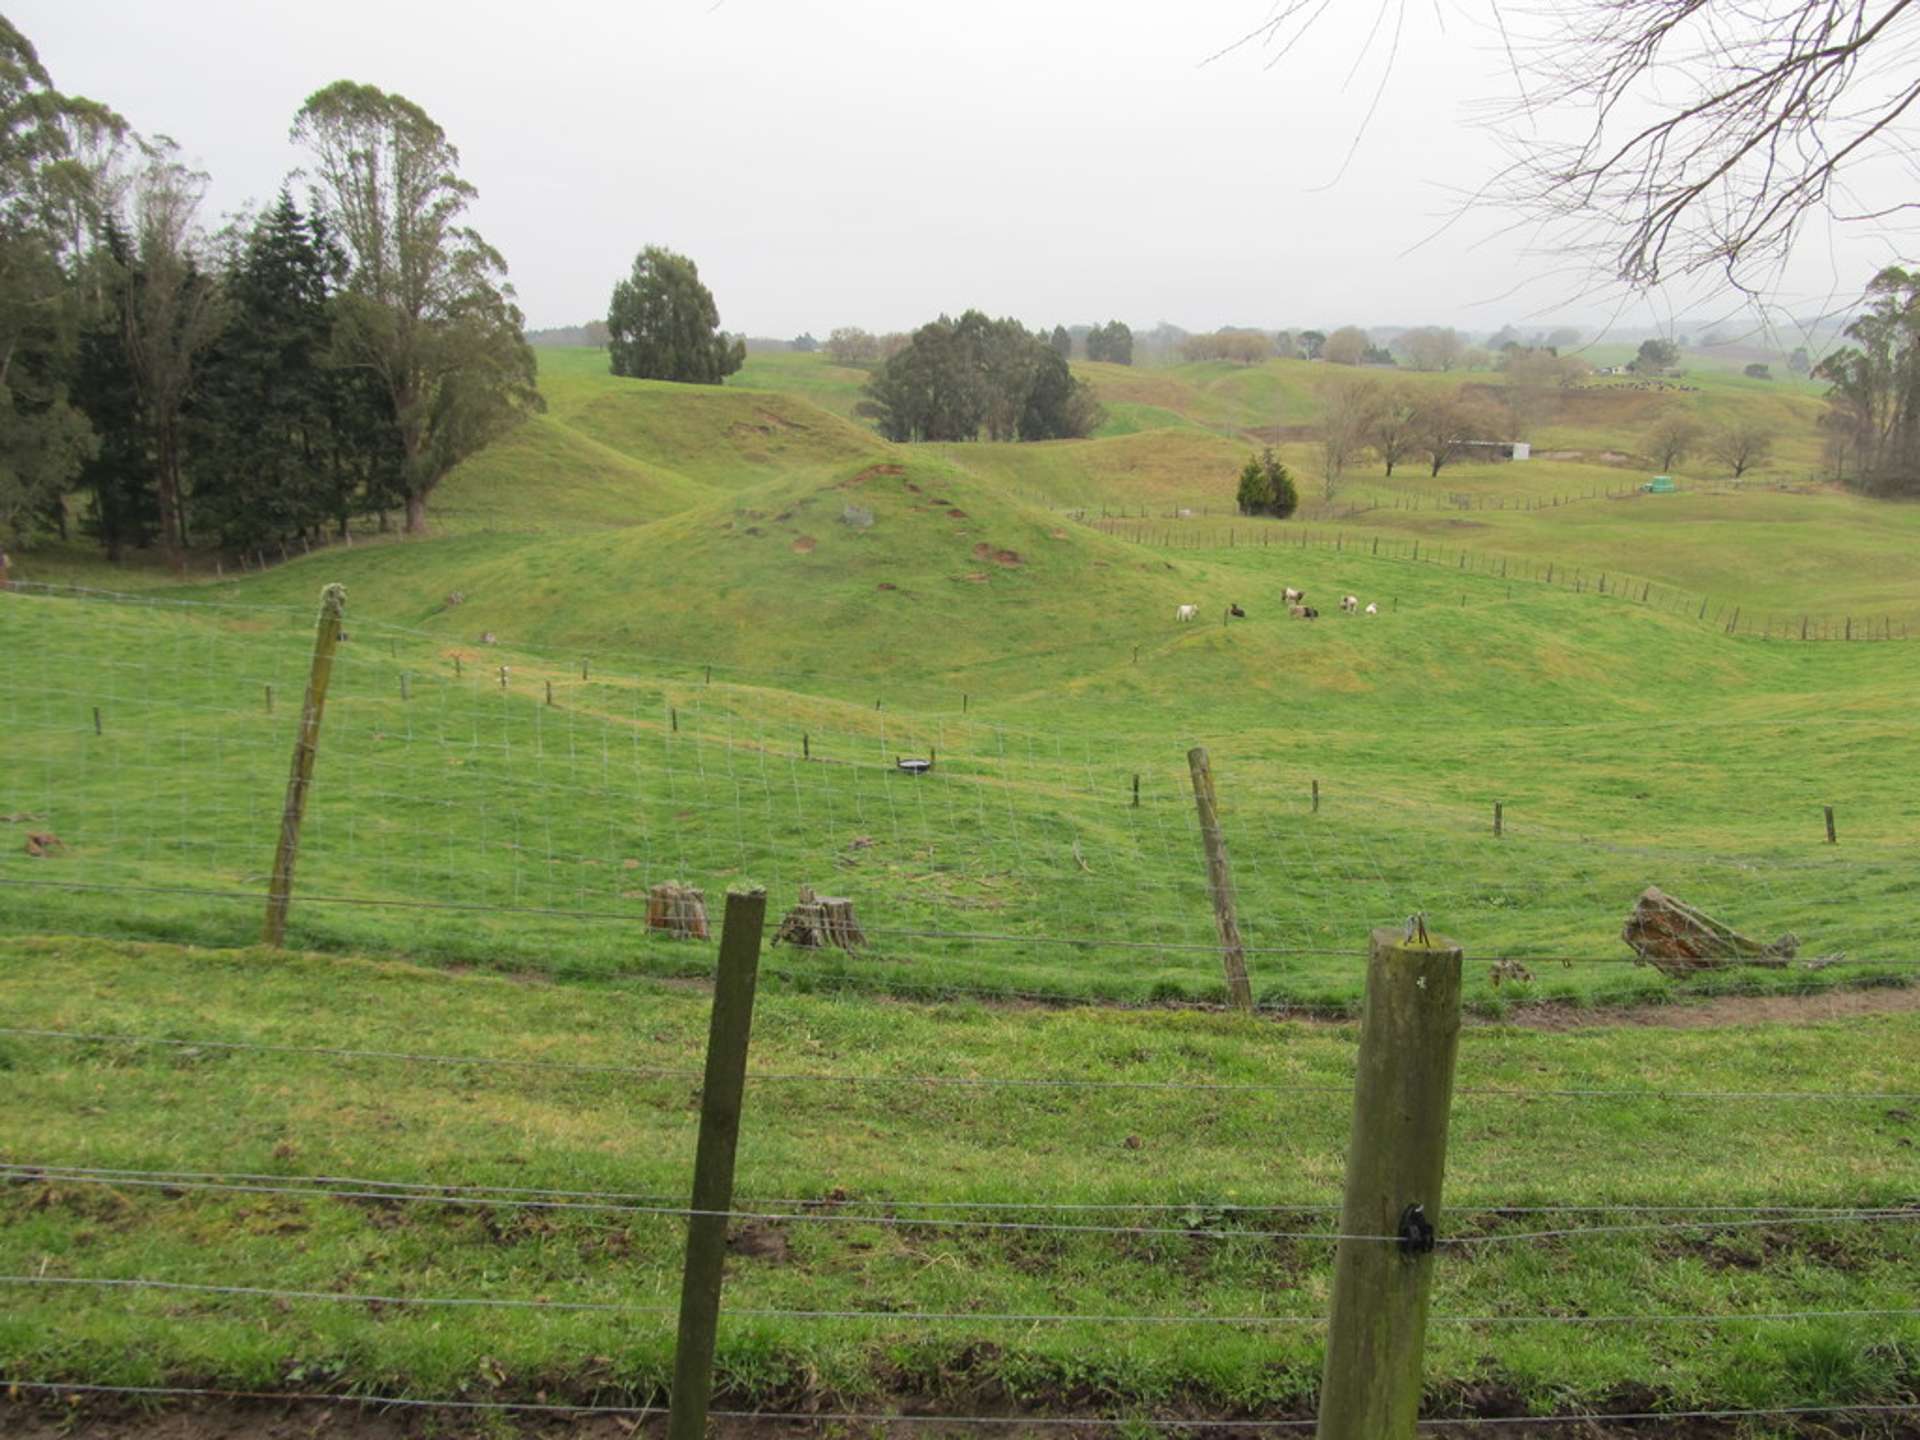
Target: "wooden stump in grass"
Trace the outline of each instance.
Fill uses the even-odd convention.
[[[674,938],[708,939],[710,934],[703,893],[699,888],[674,882],[663,882],[649,887],[647,913],[648,929],[667,931]]]
[[[790,943],[805,948],[824,948],[830,945],[851,952],[866,941],[849,897],[818,896],[811,887],[802,885],[799,902],[784,916],[775,934],[773,944]]]

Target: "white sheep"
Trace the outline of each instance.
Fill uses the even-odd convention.
[[[1306,592],[1289,586],[1283,589],[1283,599],[1286,604],[1292,605],[1304,602]]]
[[[1340,607],[1343,612],[1350,613],[1357,612],[1361,606],[1356,596],[1350,594],[1343,597],[1340,603]]]
[[[1364,609],[1364,613],[1370,616],[1379,614],[1377,603],[1369,602]]]
[[[1197,617],[1198,609],[1197,604],[1182,604],[1177,607],[1175,619],[1179,622],[1191,622]]]

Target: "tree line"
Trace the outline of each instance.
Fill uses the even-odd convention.
[[[1844,334],[1853,343],[1826,355],[1812,373],[1829,382],[1828,411],[1822,420],[1827,462],[1835,479],[1875,496],[1904,497],[1920,496],[1920,272],[1889,265],[1869,284],[1864,311],[1847,326]]]
[[[463,221],[475,189],[459,176],[459,153],[436,123],[405,97],[343,80],[311,94],[293,118],[291,137],[306,151],[309,188],[304,209],[285,188],[271,206],[208,235],[200,216],[209,178],[183,164],[172,141],[142,137],[110,107],[59,92],[26,36],[0,17],[0,410],[0,542],[67,534],[74,520],[113,555],[155,544],[177,566],[191,544],[241,549],[341,531],[357,516],[403,514],[408,532],[423,529],[428,498],[453,468],[541,406],[504,259]]]
[[[1048,335],[1029,331],[1017,319],[994,319],[970,308],[956,320],[944,315],[920,328],[875,367],[858,412],[873,420],[883,437],[898,442],[926,441],[1035,440],[1084,437],[1092,432],[1104,417],[1089,385],[1071,374],[1067,360]]]

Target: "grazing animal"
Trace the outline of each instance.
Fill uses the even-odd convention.
[[[1310,620],[1319,618],[1320,613],[1315,607],[1307,606],[1303,608],[1305,618]]]
[[[1297,604],[1289,607],[1289,612],[1292,618],[1307,620],[1319,618],[1319,611],[1312,607]]]
[[[1367,615],[1376,615],[1379,613],[1377,603],[1369,602],[1363,611]]]
[[[1283,591],[1283,600],[1290,605],[1298,604],[1304,602],[1305,596],[1305,591],[1286,586]]]
[[[1197,604],[1182,604],[1177,607],[1175,619],[1179,622],[1190,622],[1196,618],[1198,609]]]
[[[1359,611],[1360,603],[1356,597],[1350,594],[1343,597],[1340,603],[1340,609],[1344,612],[1350,613]]]
[[[1246,611],[1236,603],[1229,605],[1229,615],[1234,618],[1246,618]]]

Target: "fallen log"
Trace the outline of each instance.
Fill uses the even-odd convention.
[[[1790,932],[1771,943],[1757,941],[1655,887],[1646,888],[1623,924],[1622,939],[1636,953],[1636,964],[1650,964],[1670,977],[1681,978],[1700,971],[1734,964],[1784,969],[1797,953],[1800,940]]]

